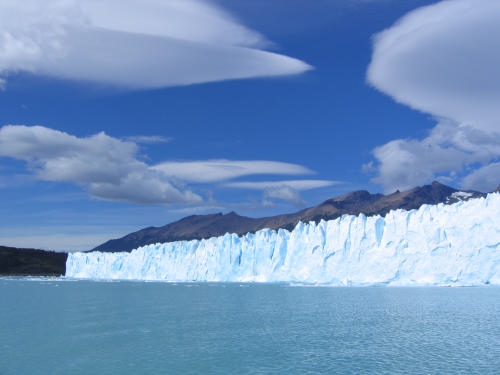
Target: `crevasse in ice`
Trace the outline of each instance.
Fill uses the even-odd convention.
[[[66,276],[75,278],[189,281],[266,282],[288,282],[341,285],[467,285],[500,284],[500,194],[491,194],[486,197],[448,205],[425,205],[413,211],[396,210],[389,212],[385,217],[360,215],[356,216],[345,215],[335,220],[312,223],[299,223],[293,231],[281,230],[263,230],[240,237],[234,234],[202,240],[182,241],[144,246],[130,252],[103,253],[97,252],[68,254]]]

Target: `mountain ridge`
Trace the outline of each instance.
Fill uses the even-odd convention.
[[[192,215],[160,227],[148,227],[119,238],[110,240],[98,246],[90,251],[112,252],[117,251],[130,251],[138,247],[150,244],[207,238],[221,236],[227,233],[235,233],[239,235],[256,232],[261,229],[283,229],[292,230],[299,221],[305,222],[327,220],[332,220],[346,214],[353,215],[358,215],[362,213],[368,216],[375,215],[385,216],[389,211],[396,209],[403,209],[407,210],[416,209],[425,204],[450,204],[460,201],[484,196],[487,194],[474,191],[461,191],[435,181],[430,185],[426,185],[401,192],[397,191],[388,195],[378,194],[372,194],[365,190],[354,191],[325,201],[316,206],[306,208],[294,213],[261,218],[253,218],[241,216],[234,212],[225,214],[219,213],[203,215]]]

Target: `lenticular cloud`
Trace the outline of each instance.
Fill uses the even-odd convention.
[[[447,118],[460,123],[465,123],[486,131],[500,131],[500,99],[500,51],[498,43],[500,36],[500,2],[496,0],[447,0],[436,4],[416,9],[405,16],[394,25],[375,36],[372,60],[367,73],[367,78],[370,83],[399,102],[435,116]]]
[[[243,26],[221,9],[205,1],[197,0],[144,0],[111,0],[106,2],[94,0],[23,0],[3,0],[0,4],[0,76],[3,86],[5,77],[20,72],[79,81],[87,81],[114,85],[133,89],[152,88],[245,78],[297,74],[310,69],[309,65],[297,59],[261,50],[267,42],[262,35]]]

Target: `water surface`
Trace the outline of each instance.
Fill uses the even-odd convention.
[[[500,287],[457,288],[403,288],[385,287],[353,288],[312,287],[268,284],[171,284],[167,283],[71,281],[59,279],[2,278],[0,284],[0,375],[37,374],[300,374],[498,374],[500,367]]]

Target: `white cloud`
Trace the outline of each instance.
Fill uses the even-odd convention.
[[[427,137],[421,140],[411,139],[396,139],[376,148],[373,152],[378,164],[369,163],[363,168],[368,172],[376,170],[379,174],[371,181],[381,185],[387,194],[397,189],[404,190],[438,179],[449,182],[458,182],[463,188],[485,191],[492,191],[500,182],[500,174],[492,174],[489,178],[481,180],[473,176],[483,175],[483,173],[475,172],[473,167],[478,164],[484,166],[500,158],[500,135],[496,133],[491,133],[465,125],[458,125],[445,120],[431,130]],[[479,171],[492,170],[489,168],[483,168]],[[462,175],[466,176],[461,180]]]
[[[276,188],[286,186],[298,191],[308,190],[318,188],[330,186],[341,183],[337,181],[321,180],[286,180],[284,181],[271,181],[245,182],[232,182],[224,184],[225,187],[247,189],[264,190],[272,188]]]
[[[296,206],[302,206],[305,202],[300,195],[300,191],[310,190],[313,189],[330,186],[341,183],[337,181],[319,180],[288,180],[283,181],[233,182],[224,184],[225,187],[244,189],[262,190],[264,194],[262,204],[266,207],[274,205],[270,199],[278,199],[290,202]]]
[[[139,148],[136,143],[114,138],[102,132],[88,137],[77,137],[64,132],[40,126],[8,125],[0,128],[0,155],[25,161],[29,170],[40,180],[74,183],[86,188],[92,197],[100,199],[141,204],[165,204],[214,205],[214,200],[209,196],[205,201],[197,194],[190,190],[187,184],[199,184],[216,183],[250,175],[298,175],[315,173],[309,169],[300,165],[275,161],[259,160],[238,161],[221,159],[215,160],[176,162],[166,162],[155,165],[148,164],[137,156]],[[285,181],[285,185],[297,191],[331,184],[326,181]],[[271,190],[272,183],[266,183]]]
[[[310,69],[309,65],[299,60],[259,49],[268,42],[260,34],[243,26],[228,14],[208,1],[196,0],[111,0],[107,1],[89,0],[3,0],[0,4],[0,72],[4,77],[22,71],[51,77],[108,84],[129,88],[155,88],[234,79],[298,74]]]
[[[176,180],[187,182],[202,183],[218,182],[244,176],[260,174],[285,175],[292,175],[311,174],[315,172],[305,167],[295,164],[281,162],[260,160],[254,161],[237,161],[222,159],[213,159],[215,160],[176,162],[167,162],[156,165],[153,168]]]
[[[424,140],[398,139],[376,148],[373,152],[378,162],[377,166],[367,163],[364,167],[365,172],[375,168],[379,174],[372,181],[381,184],[386,192],[427,183],[436,178],[449,182],[458,182],[461,186],[485,191],[493,189],[500,183],[498,174],[485,178],[485,172],[496,170],[496,163],[500,157],[500,87],[500,50],[497,45],[500,34],[500,2],[496,0],[446,0],[435,4],[419,8],[407,14],[394,25],[375,36],[372,59],[367,72],[368,82],[397,101],[438,118],[440,122]]]
[[[122,177],[118,183],[106,182],[99,182],[91,183],[88,188],[91,195],[103,199],[111,201],[122,201],[141,204],[201,204],[203,200],[199,195],[186,188],[180,189],[172,184],[170,180],[159,174],[147,167],[143,170],[135,172],[131,171]]]
[[[500,36],[500,2],[496,0],[449,0],[419,8],[407,14],[393,26],[375,36],[372,60],[367,73],[367,80],[378,89],[391,96],[397,101],[418,110],[440,117],[451,119],[459,123],[466,123],[487,131],[500,131],[500,67],[500,49],[498,43]]]
[[[137,158],[138,147],[135,143],[123,141],[109,136],[102,132],[86,138],[81,138],[59,131],[40,126],[9,125],[0,128],[0,156],[5,156],[26,161],[30,170],[34,172],[39,179],[51,181],[62,181],[75,183],[87,187],[92,197],[102,199],[124,201],[142,204],[171,204],[175,203],[192,204],[201,203],[201,197],[188,190],[181,191],[173,186],[168,179]]]
[[[81,138],[59,131],[40,126],[9,125],[0,128],[0,155],[7,156],[27,161],[41,179],[56,181],[73,181],[78,183],[99,182],[118,182],[124,173],[131,169],[141,169],[144,164],[134,159],[138,149],[134,143],[121,141],[111,137],[102,132],[86,138]]]
[[[475,189],[488,192],[495,190],[496,188],[500,186],[500,162],[496,162],[482,167],[478,169],[471,173],[463,179],[462,184],[463,188],[468,189]]]
[[[272,203],[271,199],[278,199],[287,201],[298,207],[304,206],[306,203],[302,197],[301,197],[299,192],[293,188],[289,186],[284,185],[279,187],[272,187],[264,190],[264,196],[262,202],[263,207],[269,207]]]
[[[241,25],[228,13],[221,8],[207,1],[199,0],[143,0],[139,1],[135,0],[86,0],[80,2],[81,8],[95,26],[111,30],[129,33],[143,34],[161,37],[167,37],[211,44],[249,46],[261,46],[268,43],[262,35]]]

